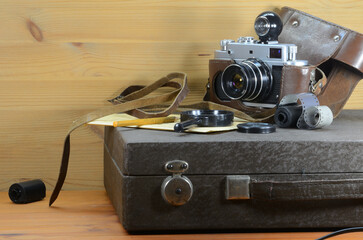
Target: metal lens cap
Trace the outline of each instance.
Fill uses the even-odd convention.
[[[244,133],[272,133],[276,131],[276,127],[273,125],[269,123],[254,123],[250,122],[248,123],[238,124],[237,127],[238,127],[238,131]]]

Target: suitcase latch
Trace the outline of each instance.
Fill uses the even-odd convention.
[[[161,186],[161,193],[164,200],[168,203],[175,206],[179,206],[183,205],[189,201],[192,196],[193,192],[193,186],[191,180],[185,176],[182,176],[182,173],[186,172],[189,168],[189,164],[185,161],[181,160],[175,160],[167,162],[164,166],[164,168],[167,172],[172,173],[172,176],[168,176],[163,182]]]

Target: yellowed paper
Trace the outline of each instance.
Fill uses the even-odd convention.
[[[208,133],[225,131],[229,131],[237,129],[238,124],[246,122],[246,121],[238,118],[234,118],[234,122],[230,126],[222,127],[192,127],[185,131],[187,132],[206,133]],[[93,125],[113,126],[113,122],[116,121],[120,121],[137,119],[138,118],[123,113],[121,114],[113,114],[96,120],[88,123],[88,124]],[[169,116],[175,116],[176,118],[176,122],[172,123],[155,124],[149,125],[133,126],[129,126],[127,127],[137,128],[157,130],[172,131],[174,131],[174,127],[175,123],[180,122],[180,115],[176,114],[173,114]]]

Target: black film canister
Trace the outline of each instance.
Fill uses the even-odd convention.
[[[284,106],[279,106],[276,111],[274,116],[274,120],[277,125],[282,128],[296,128],[297,126],[297,122],[302,112],[302,106],[296,105],[286,105]]]
[[[28,203],[37,201],[41,200],[45,197],[46,193],[46,189],[45,185],[42,180],[38,179],[34,180],[12,184],[9,189],[9,196],[11,200],[15,203]]]

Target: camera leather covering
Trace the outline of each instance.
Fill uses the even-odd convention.
[[[295,66],[285,65],[283,68],[281,81],[280,86],[280,93],[279,100],[280,100],[285,96],[289,94],[295,94],[299,93],[308,92],[309,90],[309,85],[311,77],[315,74],[315,71],[316,67],[311,65],[305,66]]]
[[[209,62],[209,81],[206,95],[204,96],[204,100],[213,102],[233,108],[244,112],[248,114],[254,118],[265,118],[273,116],[273,111],[270,109],[266,109],[253,107],[249,107],[245,105],[239,100],[232,100],[224,101],[218,98],[219,97],[215,94],[216,90],[215,91],[214,81],[217,75],[221,73],[226,67],[234,62],[231,60],[227,60],[211,59]],[[315,73],[316,67],[311,65],[305,66],[295,66],[285,65],[282,70],[282,77],[280,83],[280,94],[279,99],[288,94],[295,94],[309,91],[309,85],[312,74]]]
[[[309,63],[322,69],[325,73],[327,77],[327,81],[326,85],[321,87],[321,91],[317,95],[321,105],[326,105],[330,107],[335,117],[339,114],[359,81],[363,78],[363,35],[357,32],[351,30],[326,21],[292,8],[286,7],[281,9],[280,15],[284,25],[283,30],[278,40],[283,43],[291,43],[296,44],[299,50],[297,54],[297,59],[306,59]]]
[[[288,43],[297,45],[298,48],[297,59],[301,59],[308,60],[310,66],[284,66],[280,87],[280,101],[285,95],[309,92],[310,81],[315,79],[319,84],[317,84],[318,89],[314,92],[317,96],[321,105],[326,105],[332,110],[334,117],[338,116],[357,84],[363,77],[363,35],[346,28],[331,23],[297,10],[287,7],[283,7],[280,12],[284,27],[279,38],[279,43]],[[248,107],[239,100],[233,100],[223,101],[217,97],[214,87],[214,81],[217,75],[222,72],[228,65],[234,62],[231,60],[210,59],[209,64],[209,82],[204,100],[213,102],[231,107],[244,112],[255,118],[265,118],[271,115],[271,108],[269,111],[261,108]],[[328,78],[320,84],[318,77],[319,73],[315,68],[320,68]]]

